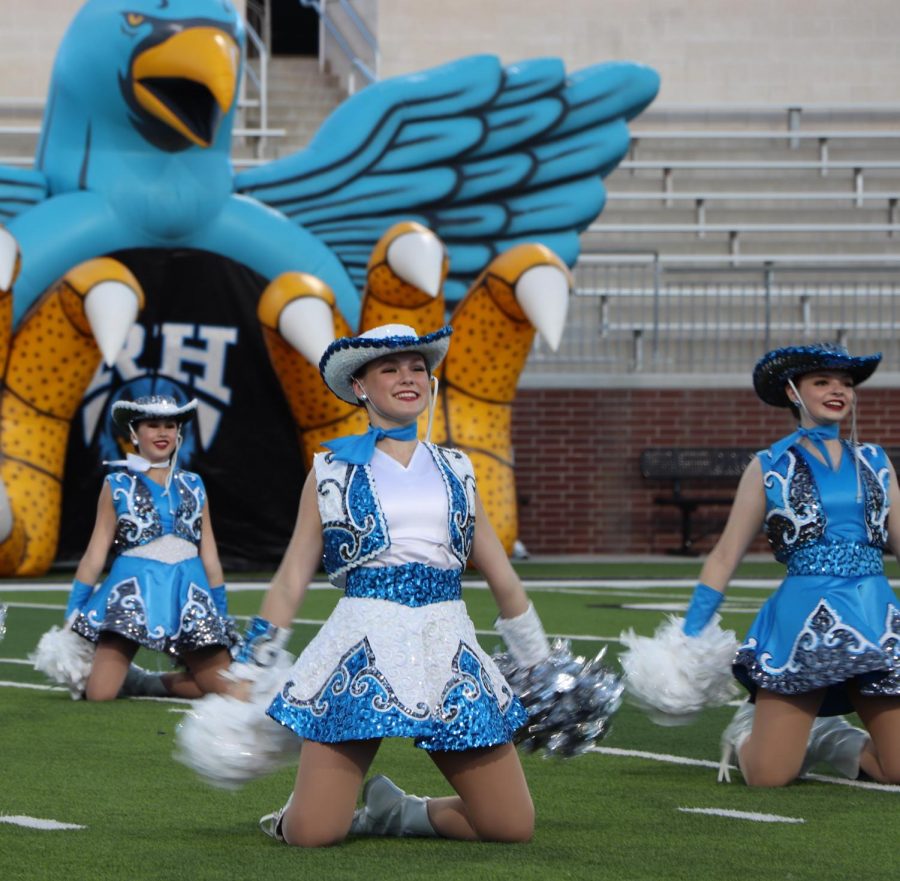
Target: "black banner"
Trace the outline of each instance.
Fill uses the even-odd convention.
[[[109,419],[110,405],[121,396],[132,398],[153,392],[173,394],[180,402],[196,397],[199,402],[198,417],[187,429],[178,465],[201,474],[207,487],[212,523],[225,570],[269,568],[277,564],[290,537],[305,471],[291,415],[269,361],[256,316],[256,304],[266,281],[243,266],[207,252],[188,250],[163,251],[142,249],[113,254],[135,274],[146,295],[146,304],[113,370],[100,367],[72,424],[65,471],[62,516],[57,563],[69,565],[81,558],[91,534],[102,477],[108,471],[101,461],[122,457],[125,450]]]

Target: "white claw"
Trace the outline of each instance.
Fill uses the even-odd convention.
[[[326,301],[313,296],[304,296],[294,300],[284,307],[278,319],[278,329],[282,337],[297,351],[312,364],[317,366],[322,355],[329,344],[335,339],[333,314],[331,307]]]
[[[8,538],[12,531],[13,523],[12,513],[8,494],[6,490],[4,481],[0,478],[0,542],[4,541]]]
[[[517,300],[524,313],[552,351],[556,351],[560,343],[565,325],[569,301],[569,280],[565,273],[557,267],[550,265],[540,265],[528,269],[520,278],[514,287]]]
[[[397,237],[387,248],[387,261],[392,270],[403,280],[434,298],[440,293],[444,253],[441,241],[431,231],[424,230],[406,233]]]
[[[8,291],[12,284],[18,252],[18,244],[14,236],[6,228],[0,227],[0,290]]]
[[[93,287],[85,297],[84,310],[106,366],[111,367],[119,354],[137,317],[139,306],[138,296],[132,288],[120,281],[104,281]]]

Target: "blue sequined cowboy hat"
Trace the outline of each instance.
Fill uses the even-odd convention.
[[[418,352],[424,357],[428,369],[431,374],[445,356],[449,346],[452,327],[448,325],[434,332],[421,336],[411,326],[399,324],[389,324],[373,328],[355,337],[342,337],[331,343],[320,359],[319,370],[325,384],[337,397],[351,404],[360,404],[352,386],[352,381],[367,363],[386,355],[404,352]]]
[[[754,390],[765,403],[778,407],[791,407],[785,388],[788,381],[817,370],[839,370],[847,372],[852,378],[855,385],[859,385],[872,375],[882,359],[881,353],[864,356],[851,356],[845,347],[837,344],[819,343],[811,345],[784,347],[768,352],[757,363],[753,372]]]
[[[179,405],[173,396],[156,394],[139,397],[132,401],[121,400],[112,404],[111,413],[113,421],[121,430],[126,431],[131,424],[142,421],[151,420],[173,420],[181,425],[195,417],[198,403],[196,398],[183,405]]]

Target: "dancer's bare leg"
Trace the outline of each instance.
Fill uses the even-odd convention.
[[[790,697],[759,689],[756,695],[756,705],[751,734],[740,748],[740,767],[747,786],[774,787],[787,785],[799,775],[806,753],[808,740],[813,723],[824,696],[823,690]]]
[[[85,691],[85,698],[90,701],[103,701],[114,700],[118,695],[127,674],[131,662],[138,650],[138,644],[117,634],[104,632],[100,636]]]
[[[351,825],[360,787],[380,745],[380,740],[349,741],[335,744],[325,744],[306,740],[303,744],[291,802],[283,814],[281,828],[285,841],[295,846],[318,847],[340,843],[346,837]]]
[[[534,808],[517,751],[511,743],[500,746],[461,752],[432,752],[430,757],[459,795],[429,799],[427,803],[429,819],[437,834],[446,838],[511,842],[527,842],[532,838],[534,827]]]
[[[857,694],[853,698],[855,707],[871,738],[860,755],[860,769],[873,779],[883,783],[900,783],[900,699],[887,697],[865,697]]]
[[[196,699],[208,693],[223,693],[229,691],[232,683],[221,675],[230,666],[231,657],[228,651],[220,646],[213,646],[185,654],[185,661],[189,672],[177,672],[161,674],[161,680],[165,688],[172,696],[190,699]]]

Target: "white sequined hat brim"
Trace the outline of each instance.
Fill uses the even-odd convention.
[[[422,354],[430,373],[438,366],[445,356],[449,347],[452,329],[449,325],[420,337],[412,327],[405,325],[384,325],[355,337],[343,337],[330,344],[320,360],[319,368],[324,382],[335,395],[351,404],[359,403],[352,386],[352,380],[366,364],[383,356],[403,352],[416,352]]]

